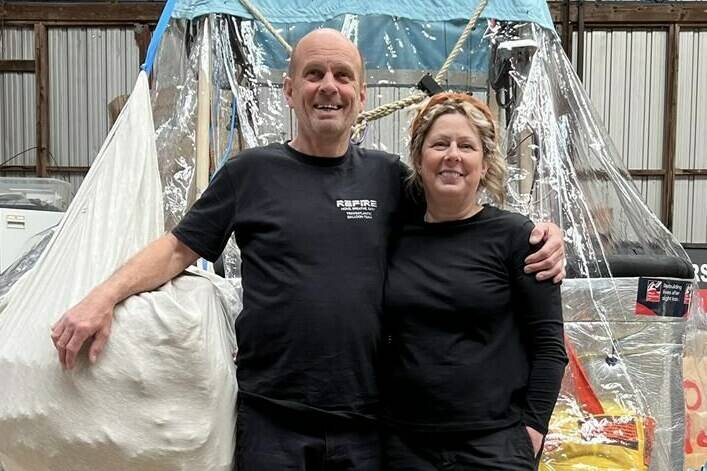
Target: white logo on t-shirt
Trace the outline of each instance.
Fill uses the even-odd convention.
[[[377,200],[363,199],[352,200],[344,199],[338,199],[335,206],[345,213],[348,219],[373,219],[373,214],[377,208]]]

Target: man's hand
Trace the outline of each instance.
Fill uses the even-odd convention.
[[[565,271],[564,267],[565,261],[564,244],[561,230],[558,226],[552,223],[537,223],[531,233],[529,241],[532,245],[544,242],[542,247],[537,251],[527,257],[525,260],[526,265],[524,269],[525,273],[536,273],[536,278],[541,281],[552,278],[554,283],[559,283],[565,278]]]
[[[176,276],[198,259],[199,255],[177,239],[173,234],[167,233],[149,244],[75,306],[66,312],[52,328],[51,337],[58,352],[60,362],[65,369],[74,368],[78,352],[86,342],[90,342],[89,359],[94,364],[104,348],[110,335],[114,309],[117,304],[132,295],[157,288]]]
[[[113,310],[115,305],[108,297],[96,292],[92,292],[79,303],[67,311],[52,328],[51,333],[52,340],[58,352],[59,360],[63,368],[71,369],[75,366],[77,355],[86,341],[90,342],[89,357],[90,363],[95,363],[98,357],[103,350],[110,334],[113,317]]]
[[[526,429],[531,441],[533,448],[534,453],[534,457],[537,457],[541,450],[542,443],[543,439],[543,434],[539,432],[533,428],[529,426],[525,426]]]

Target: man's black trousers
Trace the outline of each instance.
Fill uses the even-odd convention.
[[[343,418],[289,409],[259,401],[250,401],[239,398],[237,409],[236,471],[277,471],[281,470],[312,471],[382,471],[382,460],[381,437],[377,423]]]

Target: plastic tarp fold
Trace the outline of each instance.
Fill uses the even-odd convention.
[[[154,131],[147,79],[142,72],[127,105],[112,130],[60,226],[34,268],[25,274],[0,301],[0,461],[7,471],[80,470],[230,470],[234,446],[236,380],[232,357],[235,347],[234,318],[240,303],[232,286],[222,278],[194,271],[184,274],[155,291],[128,298],[115,309],[111,338],[97,364],[90,366],[84,350],[75,369],[63,372],[49,336],[51,327],[61,315],[136,252],[163,232],[162,193],[157,165]]]
[[[293,0],[285,2],[281,0],[256,0],[251,2],[271,23],[319,22],[344,14],[363,15],[382,15],[424,21],[445,21],[469,18],[479,4],[479,0],[401,0],[397,1],[351,0],[344,2],[333,0],[323,0],[316,2],[309,0]],[[549,29],[553,29],[553,23],[546,4],[543,0],[494,0],[488,2],[481,17],[510,21],[531,21]],[[253,15],[241,3],[228,0],[177,0],[172,17],[191,19],[206,14],[218,12],[251,19]]]

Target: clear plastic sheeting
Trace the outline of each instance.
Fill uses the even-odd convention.
[[[51,228],[36,235],[26,243],[30,248],[23,254],[4,271],[0,275],[0,309],[3,302],[3,298],[14,284],[26,273],[34,266],[51,239],[55,232],[55,228]]]
[[[567,279],[563,284],[563,311],[570,363],[551,425],[544,460],[545,469],[565,470],[580,465],[594,465],[598,469],[679,469],[684,438],[682,368],[682,357],[685,323],[682,318],[666,317],[645,317],[635,315],[639,278]]]
[[[627,171],[620,162],[617,152],[592,108],[590,101],[562,48],[558,36],[531,24],[519,27],[500,29],[496,42],[525,41],[530,57],[527,61],[510,60],[511,89],[517,90],[514,106],[514,114],[508,126],[508,156],[511,169],[511,205],[539,220],[553,220],[566,229],[568,244],[568,270],[572,277],[605,277],[612,273],[609,261],[617,255],[675,256],[687,261],[686,254],[680,245],[643,202]]]
[[[682,247],[644,203],[601,124],[555,33],[529,23],[496,23],[492,24],[490,33],[493,50],[490,74],[491,101],[499,105],[499,121],[506,130],[505,150],[509,166],[509,207],[536,220],[556,222],[565,232],[568,280],[562,285],[566,336],[570,362],[548,434],[541,470],[593,469],[669,470],[684,469],[686,431],[683,377],[684,354],[704,358],[704,343],[690,340],[703,333],[705,316],[698,300],[690,302],[690,295],[696,288],[690,263]],[[641,304],[641,296],[657,296],[655,313]],[[680,296],[668,297],[660,293],[661,287],[675,287]],[[675,314],[665,314],[668,303]]]
[[[193,36],[191,25],[185,21],[174,20],[162,38],[162,42],[154,67],[154,77],[151,90],[151,99],[154,121],[157,152],[163,191],[163,199],[166,231],[173,228],[182,217],[196,196],[194,181],[195,174],[196,124],[195,116],[197,103],[196,90],[196,66],[195,59],[199,56],[185,47],[186,38]]]

